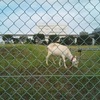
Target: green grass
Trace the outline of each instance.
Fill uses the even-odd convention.
[[[100,67],[100,51],[82,51],[82,54],[80,58],[80,63],[78,68],[74,68],[74,67],[66,69],[65,69],[63,65],[60,67],[58,64],[59,58],[54,57],[56,61],[57,64],[53,64],[51,58],[50,58],[48,67],[45,63],[45,58],[47,54],[46,46],[40,45],[27,44],[23,45],[18,44],[14,45],[9,44],[7,45],[1,45],[0,48],[0,96],[1,100],[41,100],[69,100],[75,100],[73,99],[79,100],[83,99],[90,100],[99,100],[100,96],[100,91],[99,93],[100,87]],[[76,50],[80,47],[75,46],[69,46],[69,48],[73,48],[72,49],[72,54],[75,55],[79,56],[79,54]],[[86,49],[89,47],[87,46],[79,46],[81,47],[80,48]],[[91,46],[91,48],[99,48],[99,46]],[[67,64],[69,66],[72,64],[68,61]],[[74,52],[73,49],[75,50]]]
[[[50,74],[56,75],[60,75],[62,74],[67,75],[71,75],[75,74],[76,75],[85,74],[89,75],[93,74],[97,75],[100,74],[100,71],[98,70],[100,65],[100,51],[82,51],[81,57],[78,52],[71,50],[73,55],[80,57],[80,60],[79,67],[77,68],[72,67],[72,68],[65,69],[63,65],[60,68],[59,64],[58,66],[59,58],[55,57],[56,64],[53,63],[51,59],[49,59],[49,66],[46,65],[45,60],[47,53],[47,51],[46,46],[40,45],[27,44],[23,45],[18,44],[14,45],[12,45],[8,44],[10,45],[0,46],[0,65],[1,75],[10,75],[8,74],[15,75],[20,75],[18,74],[25,75],[31,75],[29,74],[41,75],[41,72],[44,75],[52,75]],[[76,49],[76,50],[79,49],[75,46],[70,46],[69,48]],[[70,61],[67,60],[66,62],[69,67],[71,65]],[[88,48],[88,46],[83,46],[80,48]],[[97,48],[97,46],[95,46],[91,48]]]

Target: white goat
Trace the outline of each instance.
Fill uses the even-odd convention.
[[[51,55],[61,56],[65,67],[66,69],[67,67],[65,63],[65,58],[67,58],[71,61],[73,66],[78,67],[78,61],[76,60],[76,56],[73,56],[67,46],[62,45],[57,43],[52,43],[47,46],[48,52],[48,53],[46,57],[46,63],[48,66],[48,59],[50,56]],[[61,58],[59,64],[59,66],[61,62]]]

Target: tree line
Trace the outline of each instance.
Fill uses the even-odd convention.
[[[26,36],[23,35],[18,38],[13,37],[13,35],[7,34],[3,35],[2,38],[4,42],[5,40],[5,43],[11,43],[12,40],[14,44],[19,43],[32,43],[30,44],[34,43],[32,44],[37,44],[37,43],[46,45],[51,43],[54,42],[59,42],[64,45],[91,45],[92,44],[92,40],[94,37],[95,43],[96,45],[100,45],[100,33],[95,33],[89,34],[86,32],[80,32],[80,34],[76,36],[72,35],[66,35],[65,37],[61,37],[60,39],[60,36],[56,34],[52,35],[49,35],[48,42],[47,44],[47,41],[45,40],[45,36],[46,35],[42,34],[37,33],[39,34],[34,34],[32,38],[32,39],[25,35]],[[75,38],[77,38],[77,42],[75,42]]]

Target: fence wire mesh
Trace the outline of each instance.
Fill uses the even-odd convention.
[[[3,100],[99,100],[100,98],[100,39],[100,0],[0,0],[0,99]],[[54,56],[49,58],[49,63],[48,67],[46,63],[47,49],[47,45],[53,42],[57,42],[63,45],[68,47],[71,52],[73,56],[76,55],[79,62],[78,69],[73,66],[71,68],[71,61],[66,58],[67,70],[64,66],[62,61],[60,66],[59,61],[60,57]],[[54,58],[55,64],[51,59]],[[55,51],[60,47],[58,46]],[[58,49],[61,51],[62,49]]]

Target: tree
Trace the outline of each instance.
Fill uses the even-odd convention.
[[[60,39],[60,43],[64,45],[74,45],[75,44],[74,41],[74,37],[71,35],[65,37]]]
[[[96,39],[96,44],[100,45],[100,32],[99,34],[95,34],[94,37],[95,41]]]
[[[43,41],[45,41],[45,37],[44,34],[37,34],[33,35],[33,37],[34,43],[38,43],[42,44]]]
[[[26,43],[31,44],[32,44],[32,42],[31,38],[27,38],[26,41]]]
[[[59,40],[59,36],[55,34],[56,35],[49,35],[49,44],[53,42],[57,42]]]
[[[79,33],[80,35],[77,39],[77,44],[80,45],[91,45],[92,43],[92,39],[89,35],[88,32],[83,31]]]
[[[29,36],[23,35],[22,36],[21,35],[19,39],[21,43],[25,43],[27,41],[28,37]]]
[[[7,34],[6,34],[2,36],[2,38],[5,42],[6,43],[10,43],[13,38],[13,35]]]
[[[95,42],[98,46],[100,43],[100,32],[94,33],[93,31],[92,35],[94,35]]]
[[[83,31],[79,33],[80,36],[84,35],[88,35],[88,32]]]
[[[14,44],[16,44],[20,42],[19,39],[20,38],[13,38]]]
[[[92,43],[92,38],[88,35],[79,35],[81,36],[77,38],[77,44],[80,45],[91,45]]]

